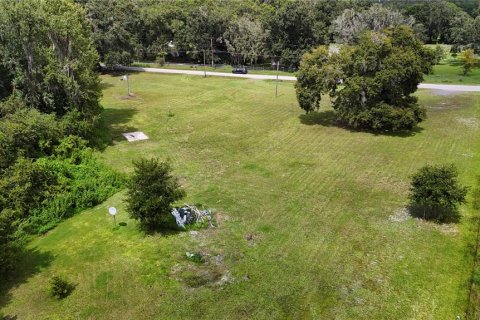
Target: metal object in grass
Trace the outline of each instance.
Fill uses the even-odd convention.
[[[185,204],[184,207],[177,208],[173,208],[171,214],[175,219],[178,226],[185,229],[185,225],[187,225],[199,222],[208,222],[211,227],[213,227],[212,220],[212,214],[210,210],[200,210],[196,207],[191,205]]]
[[[113,217],[114,223],[115,226],[116,224],[116,217],[117,209],[114,207],[109,207],[108,210],[109,214]]]
[[[120,78],[120,80],[125,81],[126,81],[127,85],[127,96],[131,96],[130,87],[129,78],[128,74],[124,75]]]
[[[148,140],[149,138],[145,133],[141,132],[131,132],[127,133],[123,133],[122,135],[130,142],[138,141],[143,140]]]

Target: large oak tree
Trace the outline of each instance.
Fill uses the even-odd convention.
[[[358,46],[342,48],[338,53],[332,52],[328,53],[327,48],[320,48],[304,56],[300,68],[296,87],[299,104],[307,113],[320,107],[321,94],[329,93],[333,100],[333,107],[339,119],[354,128],[364,128],[379,131],[387,131],[410,130],[425,118],[425,111],[417,102],[417,98],[411,95],[417,90],[418,85],[423,79],[423,74],[430,72],[434,59],[433,52],[425,48],[421,42],[414,37],[412,30],[405,26],[387,29],[382,32],[367,32],[361,38]]]

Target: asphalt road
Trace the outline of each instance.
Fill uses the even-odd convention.
[[[118,66],[117,69],[130,71],[158,73],[171,74],[181,74],[205,76],[205,72],[207,76],[230,77],[263,80],[273,80],[277,79],[277,76],[273,75],[245,74],[237,74],[218,72],[187,70],[172,69],[152,68]],[[422,89],[429,89],[460,92],[480,92],[480,85],[461,85],[439,84],[435,84],[421,83],[418,87]],[[282,76],[278,75],[278,80],[285,81],[295,81],[298,79],[293,76]]]

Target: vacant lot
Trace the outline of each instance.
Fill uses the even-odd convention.
[[[169,158],[187,191],[189,203],[199,203],[216,209],[219,228],[200,230],[196,236],[187,232],[145,235],[138,231],[136,223],[127,218],[123,202],[124,193],[119,193],[101,206],[73,217],[48,234],[33,241],[30,255],[19,266],[19,277],[0,300],[3,313],[23,319],[170,319],[174,318],[243,319],[453,319],[464,312],[468,297],[468,281],[471,268],[469,206],[461,208],[466,218],[458,225],[437,225],[407,217],[401,212],[407,201],[409,177],[421,165],[452,162],[459,166],[462,181],[471,184],[479,171],[480,95],[434,95],[428,91],[419,91],[420,102],[428,108],[428,119],[411,135],[375,135],[363,132],[354,132],[336,125],[330,110],[305,116],[297,106],[292,83],[280,83],[278,99],[274,97],[274,82],[144,74],[130,77],[135,98],[125,98],[126,86],[118,77],[104,76],[104,115],[114,142],[100,155],[105,162],[122,171],[131,171],[131,161],[141,156]],[[78,284],[74,293],[62,302],[48,297],[47,286],[52,275],[62,275]],[[120,134],[128,131],[143,131],[151,138],[147,141],[128,143]],[[111,204],[119,208],[118,221],[127,223],[115,229],[106,209]],[[202,253],[207,256],[205,264],[186,260],[185,251]]]

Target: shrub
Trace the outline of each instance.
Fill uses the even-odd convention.
[[[424,218],[432,218],[441,221],[448,222],[458,220],[458,205],[464,203],[467,191],[467,187],[461,186],[457,180],[458,173],[454,165],[432,166],[428,165],[421,168],[412,178],[410,190],[410,197],[411,203],[414,208],[421,209]]]
[[[158,52],[155,59],[155,63],[161,66],[164,66],[165,64],[165,59],[166,53],[167,52],[162,51]]]
[[[78,136],[70,135],[63,139],[62,139],[59,145],[55,147],[55,154],[58,158],[67,160],[72,163],[79,164],[82,160],[85,155],[86,150],[90,150],[87,147],[88,142]]]
[[[72,293],[76,286],[76,285],[58,276],[55,276],[51,279],[50,284],[50,292],[52,296],[58,299],[62,299],[67,297],[68,296]]]
[[[72,110],[67,113],[61,118],[60,123],[61,128],[65,136],[71,135],[78,136],[91,141],[95,138],[95,130],[100,120],[99,116],[95,114],[91,114],[87,116],[76,110]],[[96,111],[96,112],[100,112],[100,107]]]
[[[109,197],[120,190],[125,184],[125,177],[100,163],[95,157],[92,150],[85,146],[85,141],[77,137],[71,136],[62,140],[52,156],[41,158],[35,161],[21,158],[12,166],[6,170],[0,180],[0,210],[7,208],[16,211],[19,218],[23,220],[22,231],[29,233],[42,233],[48,231],[64,219],[71,216],[77,212],[96,205],[104,201]]]
[[[14,163],[16,159],[20,157],[31,158],[38,158],[38,157],[51,154],[53,148],[58,142],[59,137],[62,136],[62,131],[58,123],[53,115],[43,114],[34,109],[21,109],[0,119],[0,169],[6,168]]]
[[[475,54],[473,49],[468,49],[462,52],[461,60],[463,67],[463,74],[466,75],[471,72],[471,70],[475,67],[476,63],[476,59]]]
[[[55,172],[57,181],[60,181],[57,189],[61,191],[57,193],[46,201],[40,206],[30,212],[29,224],[30,232],[44,233],[57,225],[60,221],[73,215],[78,212],[101,203],[125,186],[125,177],[102,164],[94,157],[89,148],[84,148],[82,153],[79,149],[71,154],[77,159],[74,162],[71,157],[63,158],[59,156],[39,159],[38,163],[50,171]],[[65,148],[61,148],[63,155],[65,150]]]
[[[13,269],[15,261],[15,254],[17,251],[19,246],[19,242],[15,234],[16,228],[16,215],[14,211],[9,209],[5,209],[0,211],[0,276]]]
[[[441,61],[441,60],[445,58],[445,52],[443,48],[439,45],[438,44],[435,48],[435,64],[439,64]]]
[[[0,210],[9,208],[18,212],[22,218],[26,216],[26,212],[41,205],[46,200],[58,191],[54,188],[58,183],[54,171],[29,159],[20,158],[11,167],[4,171],[2,178],[0,180]]]
[[[158,227],[168,227],[172,220],[171,211],[173,202],[181,199],[185,196],[185,192],[181,189],[176,178],[171,175],[171,166],[166,162],[160,162],[155,158],[153,159],[141,159],[134,162],[134,173],[129,182],[129,190],[127,198],[127,209],[131,217],[139,220],[142,227],[148,229],[152,229]]]
[[[480,286],[480,268],[478,267],[473,271],[472,276],[472,281],[475,285]]]

